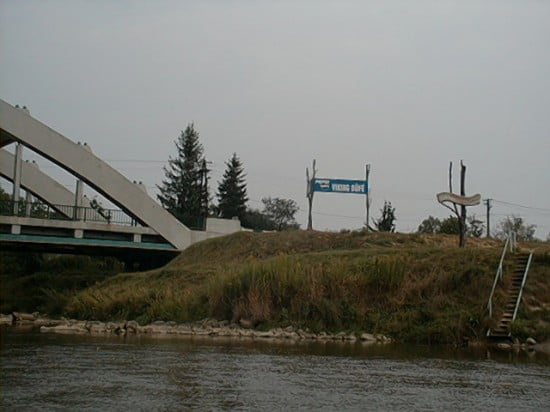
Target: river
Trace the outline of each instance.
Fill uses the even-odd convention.
[[[359,343],[350,344],[312,342],[295,344],[276,342],[240,340],[131,337],[99,337],[45,334],[8,328],[1,331],[1,394],[2,410],[187,410],[191,409],[210,410],[224,409],[235,410],[456,410],[550,410],[550,359],[547,355],[477,350],[454,350],[449,348],[406,345],[366,346]]]

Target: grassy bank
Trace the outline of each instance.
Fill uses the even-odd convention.
[[[83,256],[35,254],[26,253],[3,252],[0,255],[0,313],[9,313],[13,311],[47,313],[53,316],[64,315],[67,301],[78,292],[121,271],[124,266],[113,258],[95,258]]]
[[[194,321],[209,317],[228,321],[250,320],[259,328],[293,325],[318,331],[368,331],[386,334],[402,341],[421,342],[458,342],[464,337],[477,338],[482,336],[493,321],[489,319],[485,308],[502,247],[501,242],[472,239],[466,249],[456,249],[454,237],[392,234],[326,233],[296,231],[292,232],[263,234],[241,233],[196,244],[163,268],[145,273],[120,274],[90,287],[70,299],[65,309],[68,315],[83,319],[113,320],[134,319],[144,323],[156,320]],[[548,338],[550,260],[547,251],[537,254],[525,294],[526,302],[514,327],[518,333],[533,335],[538,338]],[[497,306],[503,299],[503,289],[497,289]]]

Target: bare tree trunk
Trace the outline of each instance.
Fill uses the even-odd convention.
[[[448,208],[454,212],[456,216],[458,221],[459,235],[459,247],[464,247],[466,238],[466,206],[462,205],[460,207],[460,213],[455,202],[452,209],[449,205]],[[465,181],[466,167],[461,160],[460,192],[461,196],[465,196]],[[453,164],[451,160],[449,167],[449,192],[453,194],[452,185],[452,168]]]
[[[461,208],[459,219],[459,226],[460,232],[459,243],[459,247],[464,247],[466,239],[466,206],[461,204]],[[466,167],[461,160],[461,187],[460,192],[461,196],[465,196],[465,181]]]
[[[312,230],[312,209],[313,195],[312,192],[309,196],[308,194],[308,207],[309,205],[308,212],[308,217],[307,230]]]
[[[306,196],[308,199],[308,219],[307,230],[312,230],[312,207],[314,192],[313,187],[316,174],[316,161],[314,158],[312,165],[312,175],[310,179],[309,171],[306,167],[306,181],[307,183]]]
[[[449,170],[449,192],[452,193],[453,193],[452,182],[452,173],[453,163],[454,162],[450,161]],[[459,213],[456,204],[453,203],[453,208],[455,215],[456,213],[457,218],[459,217]]]

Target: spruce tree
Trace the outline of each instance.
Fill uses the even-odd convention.
[[[396,219],[395,216],[395,209],[388,200],[384,202],[384,207],[381,209],[382,215],[377,221],[373,219],[377,230],[381,232],[395,232],[395,225],[394,223]]]
[[[176,148],[176,158],[169,157],[168,166],[163,168],[166,177],[158,188],[160,192],[157,196],[163,207],[188,226],[197,228],[197,222],[202,217],[206,217],[208,205],[208,170],[206,166],[206,161],[203,155],[204,150],[199,141],[199,135],[191,122],[175,142]]]
[[[219,215],[223,218],[231,218],[235,216],[242,220],[246,210],[246,204],[248,200],[246,186],[244,170],[242,163],[235,152],[232,157],[226,162],[226,168],[222,180],[219,184],[217,194]]]

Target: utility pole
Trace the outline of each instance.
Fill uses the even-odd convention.
[[[466,206],[461,204],[461,212],[459,220],[460,220],[460,232],[459,247],[464,247],[465,243],[466,227]],[[466,167],[461,159],[460,164],[461,168],[460,184],[461,182],[460,192],[461,196],[465,196],[465,181]]]
[[[365,170],[366,172],[365,176],[366,186],[367,191],[366,192],[366,232],[368,233],[369,229],[370,209],[370,196],[369,194],[370,192],[369,177],[371,166],[370,164],[366,164]]]
[[[490,209],[492,208],[492,204],[491,203],[492,199],[486,199],[484,202],[486,206],[486,218],[487,232],[486,237],[489,238],[491,237],[490,232]]]
[[[200,173],[200,210],[199,214],[205,218],[208,216],[208,175],[209,171],[206,163],[210,163],[206,159],[202,159]],[[206,224],[206,219],[203,223]]]
[[[312,175],[310,179],[309,168],[306,168],[306,185],[307,183],[306,192],[306,196],[308,200],[308,207],[309,205],[308,214],[308,219],[307,230],[312,230],[312,205],[314,192],[313,187],[316,174],[316,161],[317,160],[313,159],[312,166]]]

